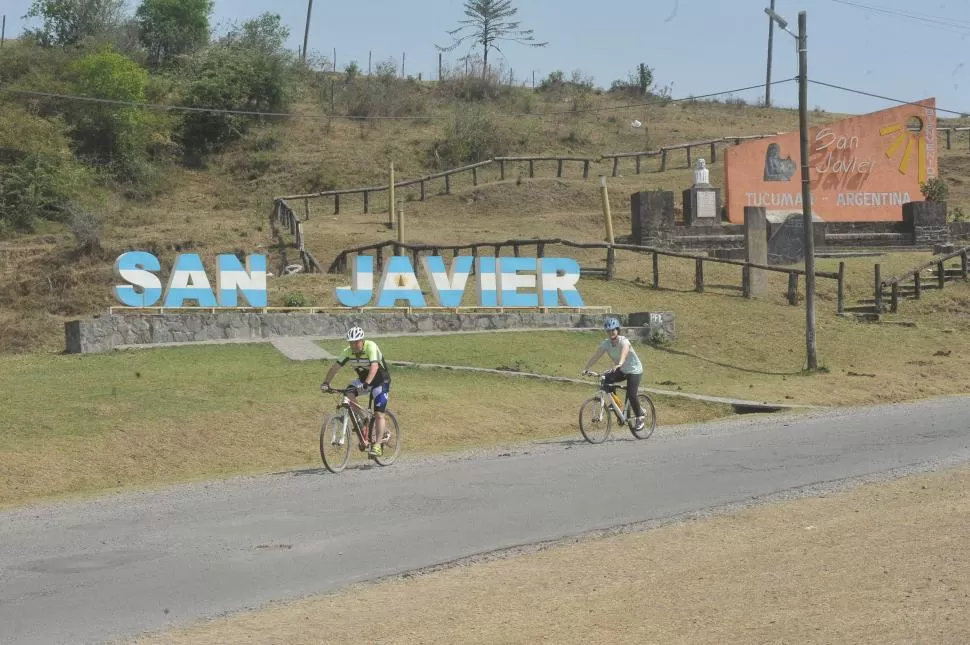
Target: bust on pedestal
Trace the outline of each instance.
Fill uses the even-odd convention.
[[[716,226],[720,224],[720,214],[721,206],[720,189],[712,186],[709,182],[709,172],[704,159],[700,157],[695,164],[693,186],[683,192],[683,208],[685,223],[689,226]]]

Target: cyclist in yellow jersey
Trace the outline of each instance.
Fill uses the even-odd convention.
[[[364,392],[370,392],[370,399],[374,406],[375,418],[375,427],[372,434],[373,440],[368,450],[369,454],[379,456],[383,453],[381,443],[385,429],[385,411],[387,405],[391,380],[388,368],[380,349],[374,341],[364,339],[365,334],[362,328],[355,326],[348,331],[345,337],[349,344],[330,368],[320,389],[330,388],[330,382],[341,367],[350,362],[358,377],[349,384],[355,388],[350,396],[356,401],[356,396]]]
[[[644,414],[637,395],[643,369],[641,362],[629,339],[620,334],[620,324],[618,319],[609,317],[603,326],[608,338],[601,342],[591,358],[587,361],[582,374],[587,375],[590,368],[606,352],[615,366],[604,374],[605,381],[609,384],[627,380],[627,398],[636,417],[636,424],[635,429],[639,432],[644,426]]]

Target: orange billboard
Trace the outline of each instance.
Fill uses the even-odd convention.
[[[935,98],[810,128],[809,133],[809,171],[814,219],[826,221],[898,221],[902,219],[902,203],[923,200],[919,185],[937,175],[937,133]],[[744,206],[764,206],[769,219],[777,221],[792,213],[802,213],[800,138],[798,131],[734,146],[725,151],[725,195],[729,222],[744,223]]]

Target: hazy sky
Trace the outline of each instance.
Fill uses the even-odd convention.
[[[630,74],[641,61],[652,67],[659,85],[671,84],[673,96],[697,95],[765,83],[768,19],[763,10],[771,0],[616,0],[600,3],[576,0],[518,0],[520,22],[549,46],[539,49],[510,44],[505,47],[506,64],[520,80],[541,79],[553,70],[580,71],[603,87]],[[966,63],[970,45],[970,0],[799,0],[776,0],[776,10],[789,21],[789,29],[796,32],[798,11],[808,11],[809,78],[903,100],[915,100],[936,96],[938,108],[970,113],[970,78]],[[399,65],[405,53],[405,73],[436,77],[438,54],[433,45],[450,43],[447,33],[463,16],[461,0],[363,0],[356,2],[314,1],[308,51],[331,58],[335,47],[338,70],[354,59],[366,70],[369,51],[375,62],[391,58]],[[274,10],[291,30],[289,45],[295,50],[302,42],[308,0],[215,0],[215,26]],[[890,107],[894,103],[810,84],[808,104],[832,111],[862,113]],[[773,80],[796,76],[798,68],[794,37],[775,29]],[[4,0],[7,36],[20,34],[30,0]],[[771,89],[775,105],[797,106],[797,84],[791,83]],[[736,94],[752,102],[764,95],[764,87]],[[454,63],[467,49],[444,55]]]

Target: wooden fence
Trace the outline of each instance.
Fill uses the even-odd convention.
[[[685,149],[686,155],[686,167],[693,167],[693,149],[699,147],[709,149],[709,157],[706,161],[711,164],[717,161],[717,145],[732,144],[737,145],[746,140],[762,139],[780,134],[771,134],[749,135],[718,138],[684,143],[667,146],[651,151],[613,153],[602,155],[600,159],[613,161],[612,176],[617,176],[619,172],[619,160],[626,158],[635,158],[636,175],[641,173],[641,158],[649,158],[660,157],[659,171],[663,172],[667,170],[669,152]]]
[[[945,139],[945,145],[947,150],[952,149],[952,133],[966,132],[970,133],[970,126],[957,126],[955,127],[948,127],[938,128],[938,138],[941,134]],[[970,144],[970,136],[968,136],[968,144]]]
[[[943,290],[948,275],[966,280],[968,276],[968,253],[970,253],[970,246],[966,246],[952,252],[942,255],[892,278],[881,280],[881,264],[874,264],[874,308],[876,313],[882,313],[885,309],[885,289],[890,289],[890,299],[889,312],[894,313],[898,312],[902,289],[906,287],[905,282],[912,278],[912,295],[914,299],[920,299],[923,289],[922,272],[930,270],[934,270],[936,274],[936,281],[939,289]],[[948,272],[945,263],[957,257],[961,260],[959,268]]]
[[[279,233],[281,228],[289,232],[294,237],[294,246],[298,249],[303,267],[304,272],[321,272],[322,268],[312,254],[305,248],[303,228],[303,223],[289,205],[285,199],[276,199],[270,221],[271,229],[274,235]]]
[[[693,260],[695,264],[694,290],[702,294],[705,288],[704,273],[704,263],[736,265],[742,267],[742,295],[747,298],[752,297],[751,280],[751,269],[789,274],[787,298],[790,305],[796,305],[799,277],[807,273],[802,269],[766,265],[739,260],[725,259],[627,244],[591,243],[579,243],[557,238],[544,239],[530,239],[472,243],[457,245],[435,245],[411,244],[389,241],[344,250],[337,255],[328,269],[328,273],[341,273],[347,270],[351,256],[373,251],[375,256],[375,266],[378,273],[382,272],[384,264],[384,249],[391,247],[393,255],[409,254],[414,267],[419,267],[419,256],[423,252],[436,257],[447,251],[454,257],[461,251],[470,250],[473,257],[480,257],[482,249],[492,249],[495,258],[505,249],[511,249],[514,257],[519,257],[522,249],[535,247],[535,258],[545,257],[546,246],[557,245],[583,249],[606,249],[606,267],[581,269],[582,274],[602,276],[611,281],[615,275],[616,250],[626,251],[652,256],[653,289],[660,289],[659,256]],[[816,278],[837,280],[837,313],[844,313],[845,275],[845,263],[840,261],[838,272],[815,272]]]

